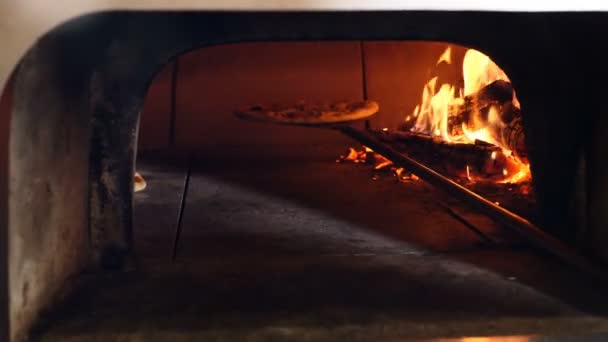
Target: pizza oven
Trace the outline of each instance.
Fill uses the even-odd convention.
[[[25,15],[35,7],[9,5],[16,18],[0,35],[18,32],[0,66],[4,87],[0,108],[2,144],[0,182],[0,329],[2,340],[143,339],[155,338],[234,339],[256,338],[365,339],[418,339],[540,335],[602,338],[608,329],[605,308],[608,180],[602,138],[608,128],[602,113],[605,69],[599,39],[605,29],[603,12],[462,11],[334,7],[284,10],[229,7],[192,10],[98,10],[78,16],[52,9],[28,34]],[[353,121],[342,115],[351,104],[371,100],[379,108]],[[340,102],[340,123],[327,123],[321,109]],[[267,116],[254,120],[241,112],[254,108]],[[293,122],[304,115],[309,122]]]

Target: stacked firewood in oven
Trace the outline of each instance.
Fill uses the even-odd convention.
[[[525,150],[522,120],[519,108],[513,102],[513,89],[509,82],[499,80],[488,85],[475,94],[465,97],[463,101],[448,117],[447,129],[450,136],[463,136],[465,128],[472,132],[479,127],[485,127],[486,139],[464,142],[447,141],[441,137],[413,131],[414,120],[405,121],[397,130],[385,130],[374,132],[380,139],[397,149],[439,172],[451,177],[497,181],[505,180],[520,170],[522,163],[527,163]],[[485,141],[499,142],[502,147]]]

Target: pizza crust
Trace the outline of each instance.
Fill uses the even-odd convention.
[[[304,103],[300,103],[294,106],[268,105],[270,106],[258,105],[251,106],[235,111],[235,115],[240,118],[248,120],[258,121],[282,124],[303,125],[317,125],[343,123],[365,119],[375,114],[379,109],[378,104],[374,101],[344,101],[331,104],[321,105],[309,105]]]
[[[134,192],[138,192],[143,190],[146,188],[147,184],[143,177],[137,172],[135,172],[134,179]]]

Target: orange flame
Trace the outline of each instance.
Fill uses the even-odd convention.
[[[452,133],[448,128],[449,118],[455,116],[465,101],[465,96],[476,94],[482,88],[495,81],[501,80],[511,82],[506,74],[487,56],[477,50],[469,49],[465,55],[463,63],[463,71],[464,89],[459,89],[454,85],[446,83],[437,85],[438,77],[432,77],[423,88],[421,103],[417,105],[411,115],[406,116],[405,121],[415,118],[415,123],[411,130],[437,136],[448,142],[473,144],[477,140],[486,142],[500,147],[504,155],[508,156],[508,166],[503,173],[503,183],[515,183],[530,179],[530,168],[528,163],[515,156],[501,137],[500,131],[505,125],[500,118],[499,109],[493,106],[489,108],[487,119],[483,120],[481,113],[477,110],[472,115],[468,123],[462,123],[462,133]],[[443,62],[451,64],[451,50],[449,46],[438,59],[437,64]],[[519,109],[519,102],[513,92],[512,104]],[[492,161],[496,158],[496,153],[491,154]]]

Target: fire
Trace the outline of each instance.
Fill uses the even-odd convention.
[[[464,91],[463,95],[466,96],[474,94],[485,86],[497,80],[511,81],[509,79],[502,69],[501,69],[486,55],[474,49],[469,49],[466,53],[463,63]]]
[[[530,168],[528,162],[518,156],[511,149],[502,132],[508,125],[501,119],[500,108],[492,104],[483,113],[475,101],[475,95],[486,86],[496,81],[511,82],[506,74],[486,55],[476,50],[470,49],[465,54],[462,68],[464,85],[463,89],[448,83],[438,84],[438,77],[432,77],[425,85],[423,89],[421,103],[415,107],[414,112],[405,117],[404,121],[408,122],[413,118],[415,122],[411,129],[413,131],[437,136],[448,142],[473,144],[477,141],[482,141],[499,147],[507,158],[506,166],[502,173],[504,177],[500,182],[511,183],[522,182],[531,178]],[[455,121],[466,103],[469,110],[467,118],[460,125],[456,130],[451,122]],[[450,46],[440,56],[436,63],[452,63]],[[510,104],[519,110],[519,103],[514,92]],[[496,160],[497,156],[495,151],[490,156],[492,161]],[[467,178],[471,179],[467,166]]]
[[[439,58],[436,64],[438,65],[442,62],[446,62],[447,64],[451,64],[451,49],[452,48],[448,47],[446,49]]]

